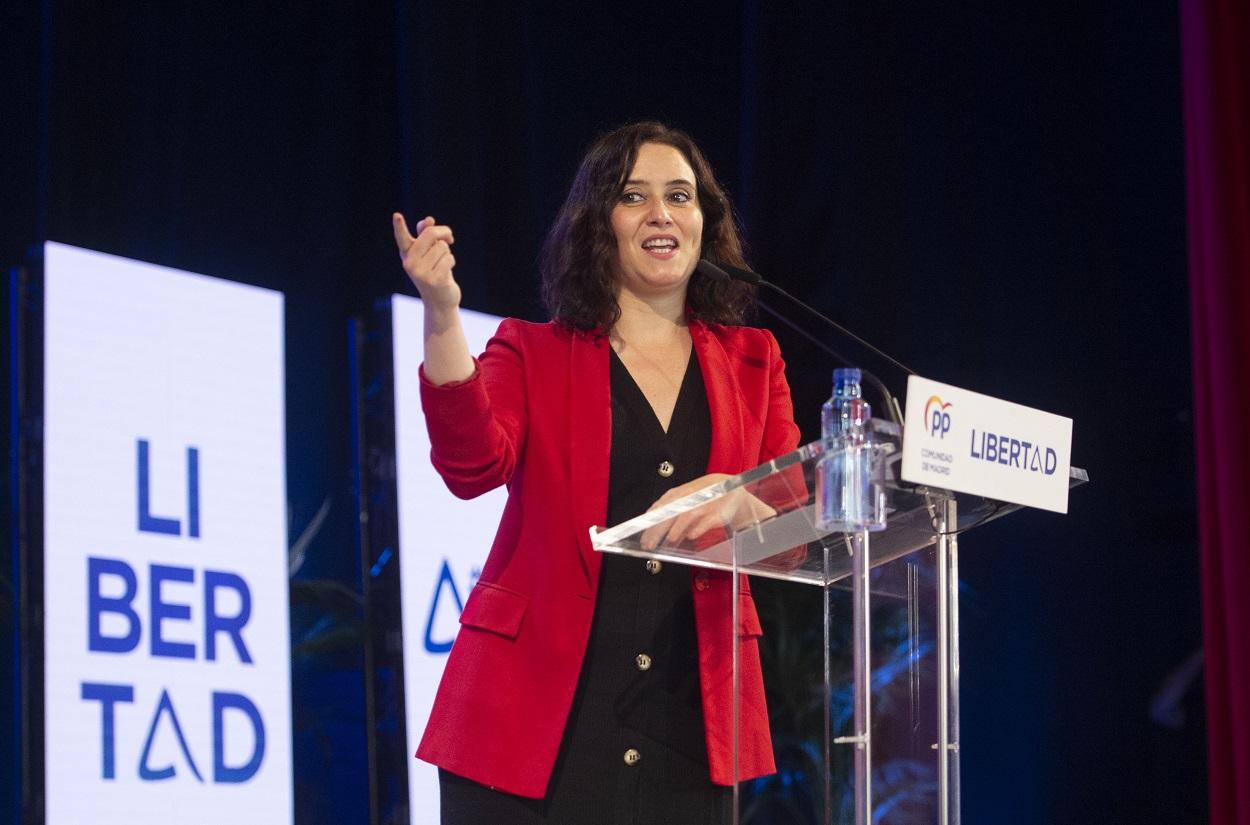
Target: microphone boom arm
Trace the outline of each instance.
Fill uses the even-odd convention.
[[[763,285],[784,296],[829,326],[911,375],[916,374],[913,370],[777,285],[765,279],[755,272],[730,265],[720,266],[702,258],[695,267],[707,276],[722,280],[738,280],[755,286]],[[847,366],[853,366],[852,362],[756,297],[757,304],[826,353]],[[869,371],[862,371],[884,398],[887,412],[901,434],[903,430],[902,412],[898,401],[879,378]]]

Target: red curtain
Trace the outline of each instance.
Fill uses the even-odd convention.
[[[1201,554],[1211,822],[1220,825],[1250,825],[1250,5],[1241,0],[1180,0],[1181,20],[1196,438]]]

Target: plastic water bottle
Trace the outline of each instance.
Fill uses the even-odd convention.
[[[847,403],[852,399],[862,398],[862,372],[856,368],[838,368],[833,371],[833,395],[822,405],[822,438],[827,440],[841,436],[847,430]]]
[[[825,453],[817,465],[817,519],[820,529],[851,532],[881,529],[885,526],[883,492],[871,432],[871,405],[862,398],[862,374],[858,368],[838,368],[833,373],[833,396],[822,406],[822,434]]]

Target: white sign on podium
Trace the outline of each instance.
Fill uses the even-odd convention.
[[[1072,427],[1071,419],[976,393],[913,375],[908,380],[901,477],[906,481],[1062,513],[1067,513]]]

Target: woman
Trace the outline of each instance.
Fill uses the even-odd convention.
[[[452,229],[426,216],[411,235],[402,214],[392,216],[403,265],[424,300],[425,354],[420,391],[432,442],[432,460],[454,494],[469,498],[506,483],[510,492],[500,527],[478,583],[468,599],[418,756],[439,766],[444,823],[722,823],[733,775],[732,640],[738,636],[742,699],[737,775],[743,779],[774,772],[755,637],[761,632],[744,577],[738,634],[730,633],[732,580],[726,575],[593,552],[587,535],[590,525],[612,525],[795,448],[798,436],[777,344],[768,332],[739,325],[752,297],[746,286],[710,279],[694,270],[699,258],[745,266],[730,206],[702,153],[687,135],[655,123],[637,123],[604,135],[589,148],[543,249],[543,295],[553,320],[545,325],[505,320],[479,360],[472,359],[460,327]],[[692,538],[709,520],[672,527]]]

